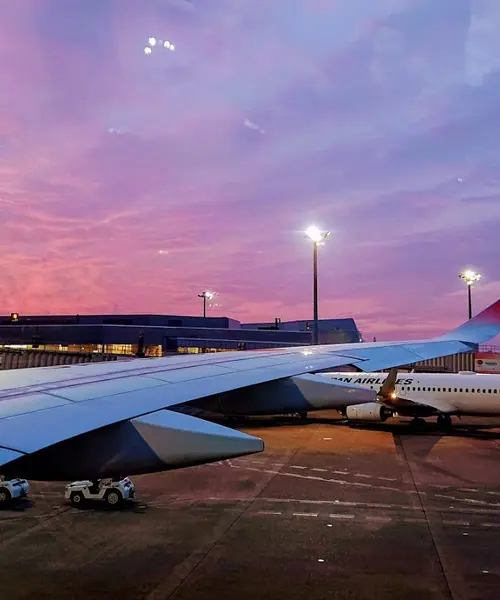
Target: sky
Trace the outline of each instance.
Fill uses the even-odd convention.
[[[493,0],[161,0],[18,0],[0,5],[0,313],[42,314],[129,313],[202,314],[202,290],[218,292],[207,314],[249,321],[308,319],[312,312],[312,246],[302,233],[311,223],[332,233],[319,252],[319,305],[321,318],[354,317],[366,340],[417,339],[452,329],[467,318],[467,293],[458,273],[465,268],[477,269],[484,276],[473,292],[474,312],[500,298],[500,158],[498,135],[500,115],[500,2]]]

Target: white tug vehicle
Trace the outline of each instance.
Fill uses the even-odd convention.
[[[0,475],[0,507],[8,506],[12,501],[26,496],[29,492],[30,488],[28,481],[26,479],[18,478],[6,480]]]
[[[134,498],[135,494],[135,487],[132,481],[127,477],[119,479],[106,479],[86,480],[76,481],[66,485],[65,493],[65,497],[74,506],[81,506],[84,502],[89,500],[96,501],[104,501],[111,506],[117,506],[121,504],[125,501]]]

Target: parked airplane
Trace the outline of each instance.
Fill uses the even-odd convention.
[[[411,416],[415,425],[422,425],[422,417],[437,416],[438,425],[448,429],[451,425],[453,415],[474,416],[500,416],[500,375],[490,374],[480,374],[473,372],[461,372],[457,374],[409,373],[397,375],[397,369],[392,369],[390,373],[329,372],[321,375],[330,379],[335,379],[378,392],[378,401],[340,407],[350,421],[377,421],[382,422],[393,416]]]
[[[5,476],[20,476],[37,480],[70,480],[74,478],[89,479],[165,471],[263,451],[263,440],[180,412],[206,398],[225,413],[287,413],[335,407],[340,396],[350,395],[353,402],[375,400],[378,392],[313,374],[345,365],[371,372],[473,349],[500,333],[500,299],[483,312],[451,332],[432,339],[403,342],[341,344],[144,359],[133,359],[114,362],[14,370],[0,372],[0,472]]]

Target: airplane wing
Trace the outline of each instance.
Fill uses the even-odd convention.
[[[264,445],[260,439],[190,416],[167,410],[180,404],[244,388],[346,365],[353,365],[364,371],[378,370],[470,350],[500,333],[500,300],[453,332],[437,338],[404,342],[389,342],[327,345],[144,359],[133,359],[115,362],[4,371],[0,373],[0,469],[3,474],[14,473],[34,479],[67,479],[89,476],[144,473],[192,465],[262,451]]]

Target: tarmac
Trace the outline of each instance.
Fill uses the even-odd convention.
[[[336,413],[318,413],[305,422],[268,419],[249,422],[240,429],[264,438],[267,449],[261,454],[165,473],[134,477],[136,500],[121,509],[110,509],[101,504],[74,509],[64,502],[64,484],[32,482],[30,499],[0,513],[0,576],[3,597],[10,600],[41,599],[199,600],[218,599],[306,600],[411,599],[499,600],[500,576],[500,419],[463,419],[451,432],[443,434],[431,422],[425,432],[413,433],[404,421],[352,427],[340,421]]]

